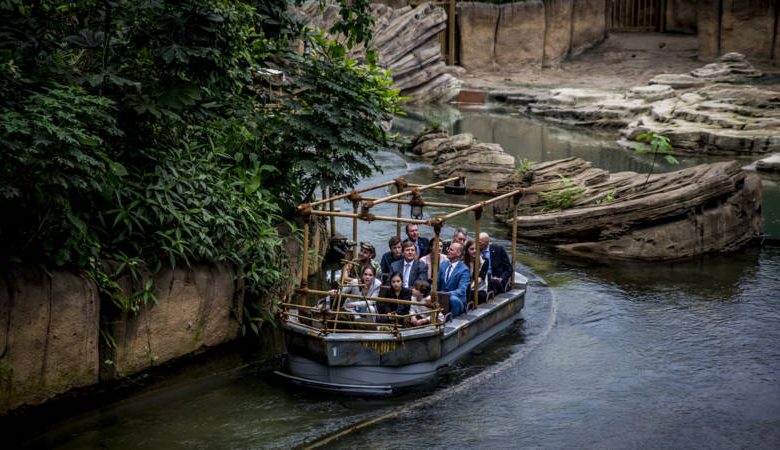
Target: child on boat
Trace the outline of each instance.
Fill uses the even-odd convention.
[[[410,324],[413,326],[421,326],[431,323],[431,315],[429,307],[415,304],[411,306],[409,313],[410,313]],[[416,280],[413,286],[412,293],[412,300],[418,302],[430,302],[430,284],[425,280]],[[443,321],[443,315],[439,312],[438,317],[439,321]]]
[[[401,273],[397,272],[393,272],[390,277],[390,286],[382,290],[379,296],[381,297],[399,300],[411,300],[411,291],[403,286],[403,279]],[[377,316],[377,322],[387,323],[394,319],[408,314],[410,307],[408,304],[402,304],[378,301],[377,304],[377,313],[387,315]]]

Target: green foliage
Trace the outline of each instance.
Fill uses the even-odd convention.
[[[527,171],[533,166],[534,162],[526,158],[522,158],[519,163],[518,167],[515,170],[515,174],[520,177],[522,173]]]
[[[635,139],[638,143],[634,145],[634,151],[638,154],[643,154],[649,152],[653,154],[653,158],[650,171],[647,176],[645,183],[649,180],[649,176],[653,173],[658,156],[663,155],[667,163],[673,165],[678,165],[679,161],[674,156],[670,154],[673,148],[668,137],[651,131],[637,135]]]
[[[0,208],[7,212],[0,221],[0,269],[27,263],[84,270],[116,307],[129,312],[155,300],[151,275],[163,268],[202,262],[226,262],[239,268],[249,291],[262,296],[282,277],[285,262],[276,228],[293,206],[312,197],[318,187],[331,187],[334,193],[345,191],[377,167],[372,154],[393,144],[381,123],[396,111],[397,94],[384,70],[346,58],[344,47],[311,33],[287,13],[287,0],[260,2],[218,0],[158,1],[151,2],[78,0],[67,2],[43,0],[35,2],[0,1]],[[335,28],[346,35],[350,46],[369,42],[372,19],[365,13],[368,3],[342,0],[344,21]],[[265,108],[263,86],[256,86],[251,71],[259,67],[277,68],[286,75],[276,109]],[[305,58],[290,51],[295,38],[312,42],[314,55]],[[124,293],[118,280],[128,275],[138,291]]]
[[[616,192],[615,191],[611,191],[602,197],[597,200],[596,203],[600,205],[612,202],[617,198]]]
[[[14,371],[14,367],[10,362],[6,361],[0,361],[0,381],[5,382],[10,381]]]
[[[574,185],[571,180],[562,175],[558,175],[561,181],[557,189],[545,192],[540,192],[539,195],[542,202],[541,212],[552,212],[571,208],[578,201],[582,198],[585,191],[584,186],[578,185]]]

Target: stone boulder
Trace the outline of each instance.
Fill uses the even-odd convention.
[[[514,174],[515,158],[505,152],[500,145],[491,143],[477,143],[471,134],[467,133],[451,136],[442,131],[428,131],[415,138],[410,146],[410,152],[432,161],[433,172],[435,176],[441,179],[457,176],[464,176],[468,187],[474,189],[495,189],[500,181]]]
[[[698,78],[703,78],[713,82],[722,83],[736,83],[748,81],[751,79],[763,76],[761,72],[755,69],[747,60],[744,55],[737,53],[728,53],[721,56],[717,62],[709,64],[697,69],[691,70],[691,75]]]
[[[672,260],[710,253],[728,252],[739,249],[761,233],[763,222],[761,211],[761,183],[758,176],[746,173],[735,161],[706,164],[669,173],[647,175],[628,172],[610,174],[578,158],[535,164],[523,174],[499,184],[500,189],[524,188],[518,219],[518,233],[522,238],[555,245],[562,252],[582,257],[597,259],[608,258],[653,261]],[[509,212],[505,204],[497,213]],[[565,199],[565,209],[558,209]]]
[[[724,54],[715,62],[693,70],[688,74],[660,74],[650,80],[648,84],[665,84],[677,89],[685,89],[704,86],[715,83],[747,83],[763,76],[762,72],[756,70],[743,54],[733,52]]]
[[[765,158],[756,161],[744,167],[744,170],[754,172],[761,176],[762,179],[766,179],[772,181],[780,180],[780,153],[776,153]]]
[[[763,172],[767,172],[780,173],[780,153],[776,153],[766,158],[760,160],[756,162],[756,170]]]

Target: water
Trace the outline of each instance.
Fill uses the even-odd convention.
[[[520,270],[532,279],[522,320],[509,333],[451,372],[436,386],[393,399],[338,399],[283,387],[234,356],[208,369],[187,369],[133,395],[70,417],[45,423],[30,423],[15,436],[29,446],[72,448],[289,448],[370,418],[411,406],[433,391],[443,398],[432,406],[416,408],[358,432],[332,445],[343,448],[521,448],[525,447],[670,448],[778,448],[780,438],[780,247],[751,248],[737,254],[707,256],[684,262],[657,264],[600,264],[565,258],[540,245],[519,246]],[[461,117],[452,129],[472,131],[481,141],[497,141],[517,157],[537,161],[578,155],[608,170],[642,170],[650,161],[618,149],[604,134],[583,134],[504,114],[450,110],[446,113]],[[402,176],[421,183],[431,180],[428,167],[391,154],[378,155],[387,171],[365,182],[372,184]],[[780,239],[780,190],[775,182],[764,183],[766,233]],[[380,253],[395,230],[394,223],[376,222],[361,230],[360,239],[373,242]],[[487,215],[481,225],[498,242],[507,244],[508,230]],[[394,215],[396,206],[378,207],[374,213]],[[351,233],[350,221],[338,221],[343,232]],[[471,227],[471,220],[459,220],[451,224]],[[445,211],[426,208],[427,216]],[[442,235],[449,238],[450,224]]]

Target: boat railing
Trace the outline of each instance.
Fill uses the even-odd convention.
[[[409,316],[396,316],[388,322],[376,322],[376,318],[387,315],[368,312],[357,313],[343,310],[341,298],[353,298],[365,301],[412,304],[422,304],[419,302],[343,293],[339,289],[334,310],[317,304],[306,305],[313,296],[329,295],[329,292],[309,288],[307,283],[309,256],[302,257],[300,287],[294,291],[298,298],[297,302],[282,303],[282,321],[293,321],[298,325],[324,335],[331,333],[385,333],[389,330],[397,335],[399,331],[433,326],[440,329],[443,325],[437,314],[444,311],[437,287],[440,236],[443,226],[448,220],[469,213],[474,214],[474,234],[478,237],[480,233],[480,220],[485,207],[496,202],[511,200],[514,208],[512,235],[511,262],[514,268],[516,259],[517,221],[519,202],[522,195],[522,189],[499,193],[491,192],[494,196],[487,200],[471,204],[436,202],[424,200],[422,195],[426,190],[443,189],[445,193],[488,193],[465,188],[465,178],[458,176],[425,185],[411,184],[402,178],[329,197],[325,191],[321,200],[299,205],[297,211],[303,218],[303,249],[309,249],[311,221],[316,217],[328,217],[330,221],[331,238],[335,238],[335,217],[352,219],[352,240],[358,242],[358,222],[387,221],[396,222],[396,235],[401,236],[401,224],[427,225],[433,228],[434,237],[431,243],[432,255],[432,274],[431,299],[430,306],[431,323],[417,327],[404,327],[406,320]],[[423,220],[423,208],[427,206],[452,208],[457,210],[448,214]],[[397,204],[396,217],[372,214],[371,208],[383,203]],[[362,195],[367,192],[392,187],[397,188],[395,193],[377,198]],[[352,202],[353,212],[336,211],[335,204],[339,199]],[[476,285],[480,267],[480,258],[475,258],[472,282]],[[473,298],[466,305],[478,305],[478,290],[472,290]],[[409,205],[411,218],[402,217],[403,205]],[[353,246],[350,261],[354,262],[357,255]],[[339,287],[345,286],[343,271]],[[369,320],[354,320],[357,314]],[[514,270],[509,284],[514,285]]]
[[[389,314],[366,312],[357,312],[344,309],[342,301],[336,298],[334,308],[330,308],[323,304],[306,305],[298,303],[281,303],[283,310],[283,321],[293,317],[297,323],[311,330],[323,335],[335,332],[352,333],[391,333],[397,335],[402,331],[433,327],[438,329],[445,324],[437,318],[439,314],[444,312],[444,308],[440,305],[433,302],[424,302],[383,297],[370,297],[362,295],[343,293],[338,293],[338,297],[376,303],[383,302],[401,305],[415,305],[424,306],[429,308],[422,314],[431,316],[431,322],[425,325],[413,326],[408,323],[415,314]],[[317,296],[328,295],[328,291],[309,289],[303,295]],[[357,316],[370,320],[353,320]],[[388,322],[379,322],[379,318],[386,318]]]

